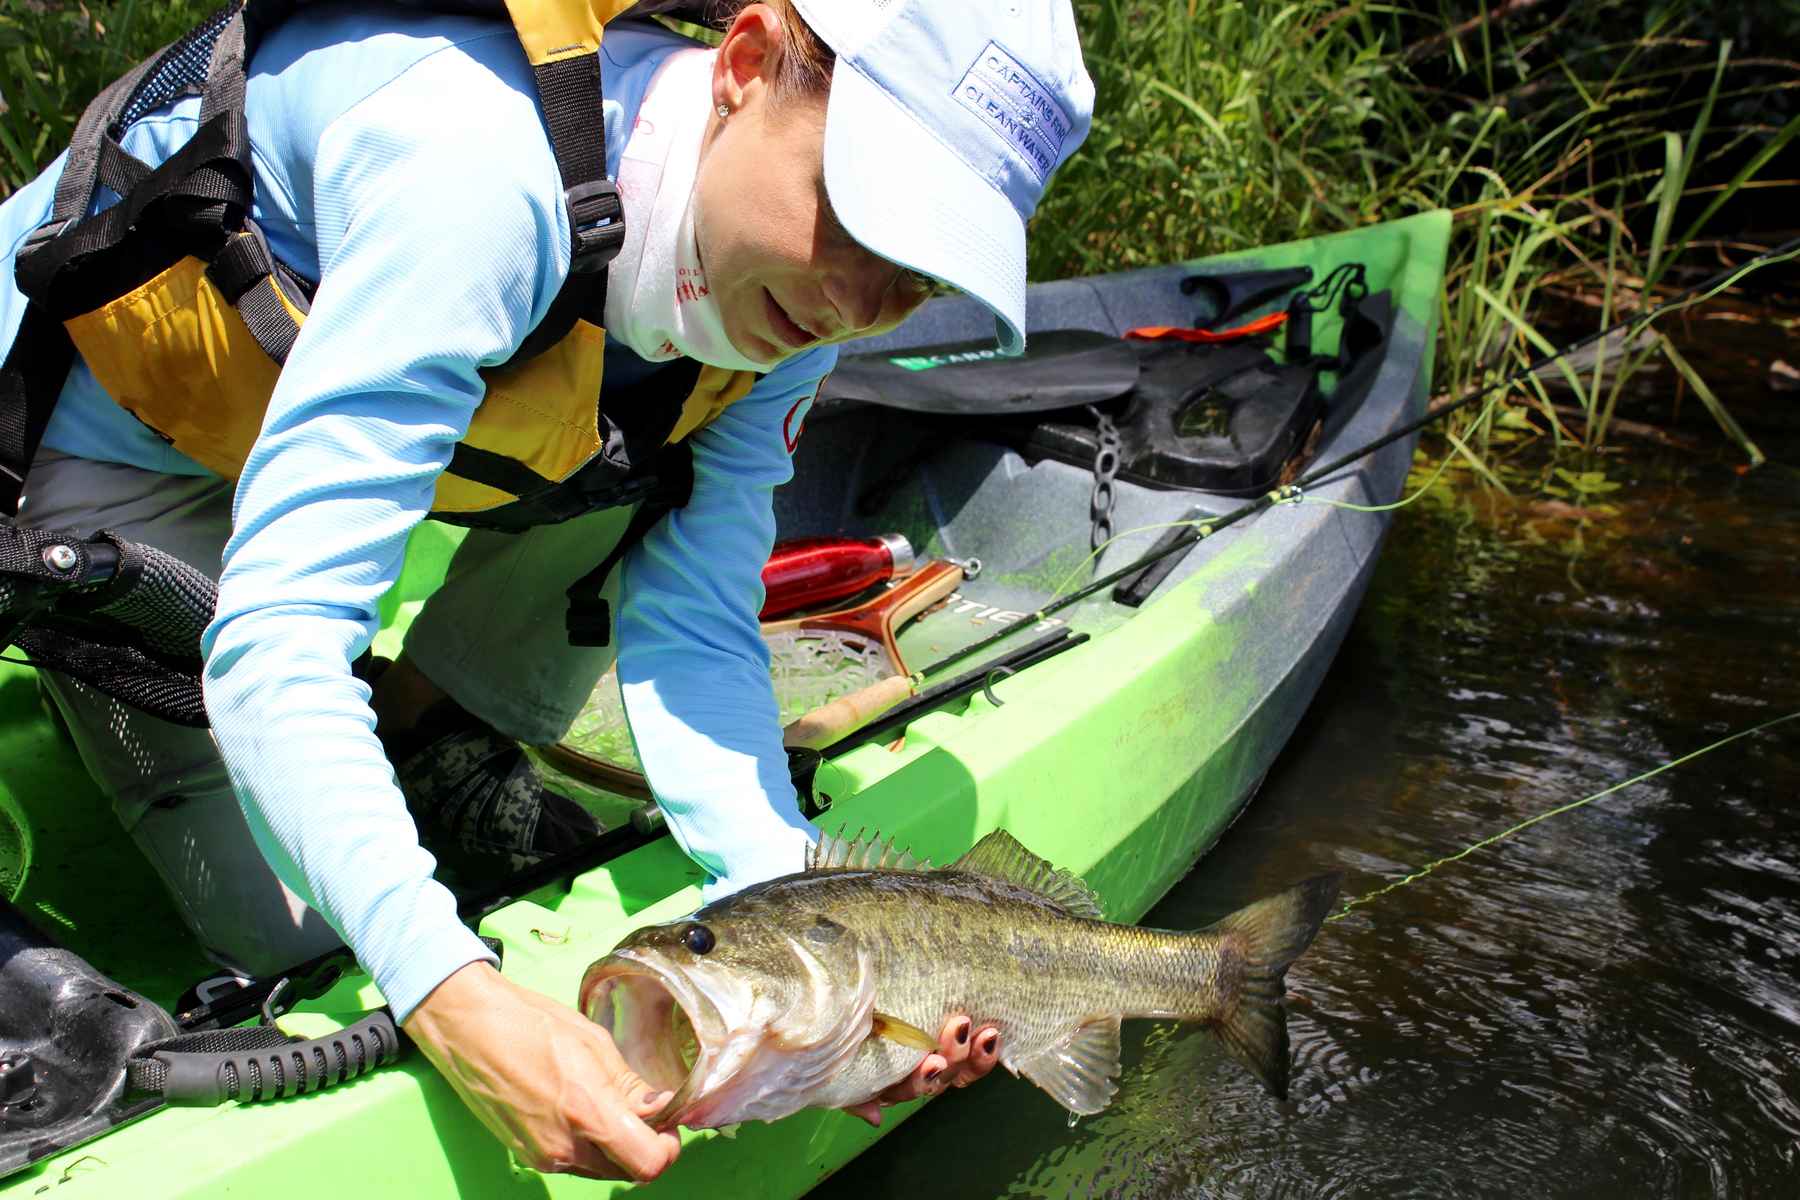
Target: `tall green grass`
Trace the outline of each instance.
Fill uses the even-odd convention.
[[[1075,0],[1098,97],[1093,132],[1045,200],[1030,241],[1034,279],[1159,263],[1326,232],[1446,206],[1457,218],[1443,311],[1436,391],[1451,396],[1522,364],[1554,336],[1537,326],[1545,295],[1582,298],[1600,321],[1642,310],[1684,278],[1708,245],[1722,209],[1747,188],[1770,185],[1769,169],[1800,128],[1800,66],[1767,52],[1746,56],[1723,36],[1752,30],[1777,47],[1800,35],[1800,16],[1747,15],[1735,0],[1586,0],[1585,4],[1493,5],[1489,0]],[[0,1],[0,196],[30,178],[62,148],[85,101],[118,74],[214,8],[210,0],[96,0],[75,4]],[[1604,442],[1632,376],[1658,360],[1673,366],[1752,462],[1761,454],[1678,351],[1654,334],[1529,385],[1523,394],[1556,444],[1589,449]],[[1473,461],[1494,451],[1494,410],[1452,430]],[[1509,8],[1527,11],[1511,20],[1481,19]]]
[[[1483,22],[1479,5],[1397,0],[1088,0],[1077,4],[1098,96],[1093,134],[1048,196],[1032,233],[1032,270],[1039,279],[1167,261],[1333,231],[1433,208],[1451,208],[1457,216],[1442,317],[1436,391],[1453,396],[1524,364],[1552,343],[1533,321],[1545,291],[1589,298],[1602,321],[1643,310],[1680,278],[1725,203],[1762,178],[1798,123],[1770,124],[1768,97],[1800,90],[1800,65],[1761,57],[1747,78],[1730,43],[1711,34],[1731,6],[1691,0],[1654,5],[1613,0],[1538,9],[1530,22]],[[1586,449],[1602,443],[1628,381],[1658,356],[1679,371],[1753,463],[1761,453],[1671,345],[1655,334],[1529,385],[1521,399],[1537,405],[1554,442]],[[1452,442],[1485,473],[1497,408],[1456,423]]]
[[[219,7],[218,3],[193,0],[90,0],[73,4],[60,0],[0,0],[0,199],[31,179],[64,148],[86,103],[114,79]]]

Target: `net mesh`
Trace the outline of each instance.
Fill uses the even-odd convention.
[[[764,636],[770,650],[771,677],[783,725],[833,701],[874,684],[896,673],[894,664],[879,642],[852,632],[827,630],[785,632]],[[627,723],[616,674],[610,670],[599,681],[584,708],[561,742],[565,747],[617,766],[641,772]]]

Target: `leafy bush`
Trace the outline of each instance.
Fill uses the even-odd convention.
[[[141,3],[136,0],[103,0],[72,4],[39,0],[10,0],[0,7],[0,199],[31,179],[64,148],[86,103],[114,79],[217,9],[218,3],[175,0]]]

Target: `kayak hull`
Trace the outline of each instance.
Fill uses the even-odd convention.
[[[821,826],[877,829],[937,862],[952,859],[992,829],[1005,828],[1038,854],[1087,878],[1113,920],[1135,921],[1199,860],[1243,810],[1317,691],[1370,581],[1388,518],[1314,503],[1278,506],[1199,544],[1142,610],[1122,610],[1102,597],[1072,609],[1066,619],[1091,639],[967,700],[911,722],[900,748],[868,743],[824,763],[815,790],[831,802]],[[0,1182],[0,1194],[32,1195],[52,1184],[59,1197],[310,1196],[323,1186],[338,1196],[598,1197],[609,1186],[517,1169],[417,1053],[400,1064],[323,1094],[259,1106],[165,1110]],[[699,870],[666,838],[489,915],[480,931],[503,941],[507,976],[572,1003],[585,968],[635,926],[684,916],[698,905]],[[1367,262],[1372,287],[1393,289],[1399,316],[1369,398],[1327,435],[1321,458],[1365,444],[1419,415],[1426,401],[1448,229],[1446,213],[1206,262],[1208,268]],[[685,1131],[683,1156],[657,1188],[664,1195],[797,1196],[885,1133],[840,1112],[808,1112],[725,1136]],[[938,543],[920,550],[954,554],[1019,496],[1059,495],[1092,482],[1062,463],[1027,463],[997,449],[958,449],[921,471],[921,490],[896,499]],[[1182,264],[1121,290],[1100,279],[1033,289],[1033,328],[1102,328],[1190,322],[1201,313],[1176,285],[1196,264]],[[963,644],[1015,609],[993,601],[1042,597],[1053,561],[976,580],[964,600],[916,623],[907,652],[915,665],[938,648]],[[826,471],[809,456],[845,453],[824,421],[806,434],[794,497],[779,501],[787,533],[824,531],[847,511],[849,495],[805,488]],[[1375,506],[1398,499],[1412,456],[1412,441],[1404,438],[1311,490],[1309,498]],[[32,870],[13,889],[56,906],[46,844],[66,831],[40,818],[10,771],[7,810],[32,848]],[[322,1034],[381,1001],[368,978],[355,973],[282,1023],[300,1035]],[[971,310],[946,301],[883,341],[883,349],[952,341],[970,327]],[[1119,527],[1127,530],[1198,498],[1141,490],[1122,500]],[[1086,507],[1057,514],[1019,512],[1020,525],[1055,520],[1062,540],[1086,546]],[[96,966],[166,1002],[143,978],[148,951]],[[1100,568],[1117,567],[1149,547],[1161,531],[1147,529],[1111,547]],[[0,693],[18,713],[27,672],[2,667]],[[55,752],[54,734],[41,727],[27,752],[40,757]],[[982,455],[989,461],[976,487],[955,484]],[[51,772],[73,789],[66,747]],[[195,968],[190,947],[172,973]],[[1257,878],[1267,892],[1294,881]],[[913,1109],[889,1110],[888,1129]]]

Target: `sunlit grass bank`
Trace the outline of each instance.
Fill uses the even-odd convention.
[[[1040,279],[1134,267],[1333,231],[1443,206],[1457,212],[1435,391],[1449,397],[1521,365],[1557,335],[1537,327],[1550,295],[1592,327],[1640,310],[1740,249],[1724,245],[1720,218],[1752,191],[1787,185],[1775,163],[1800,127],[1800,68],[1781,55],[1800,40],[1800,12],[1721,0],[1598,0],[1578,5],[1524,0],[1077,0],[1089,66],[1099,91],[1094,132],[1048,196],[1032,231],[1032,277]],[[65,4],[10,0],[0,5],[0,196],[34,174],[63,147],[88,96],[214,7],[191,0]],[[1607,441],[1631,376],[1651,364],[1671,366],[1751,463],[1762,455],[1685,357],[1656,334],[1581,360],[1509,400],[1538,408],[1533,426],[1562,445],[1588,449]],[[1453,444],[1474,463],[1487,453],[1505,403],[1457,418]]]
[[[1089,0],[1078,5],[1099,97],[1093,135],[1044,203],[1031,244],[1036,278],[1137,266],[1326,232],[1445,206],[1457,214],[1435,391],[1452,396],[1522,365],[1552,343],[1533,322],[1545,292],[1582,301],[1591,328],[1643,309],[1694,274],[1719,268],[1718,215],[1747,189],[1791,185],[1769,177],[1771,165],[1800,127],[1793,119],[1800,64],[1744,52],[1725,39],[1727,6],[1692,0],[1660,4],[1606,0],[1586,5],[1377,3],[1372,0]],[[1753,463],[1761,454],[1673,346],[1653,335],[1590,357],[1513,400],[1540,405],[1550,437],[1583,448],[1604,442],[1629,376],[1660,358],[1674,367]],[[1458,419],[1454,443],[1479,459],[1503,404]],[[1769,30],[1800,19],[1763,16]]]

